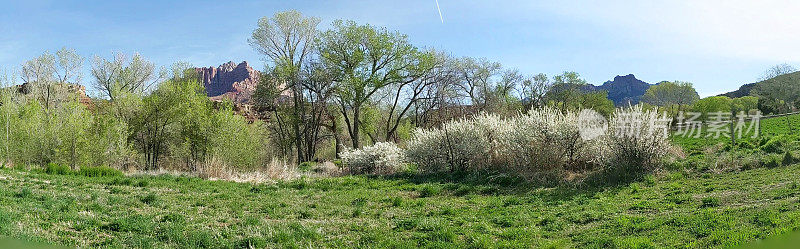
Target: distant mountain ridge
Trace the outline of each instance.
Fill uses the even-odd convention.
[[[751,95],[753,90],[761,83],[773,80],[782,80],[784,79],[792,81],[796,81],[796,79],[800,79],[800,71],[781,75],[768,79],[759,81],[754,83],[750,83],[742,85],[739,89],[729,92],[718,95],[719,96],[726,96],[732,98],[737,98]],[[799,81],[794,83],[800,83]]]
[[[652,84],[639,80],[632,74],[621,76],[616,76],[613,80],[604,82],[601,86],[590,85],[584,90],[593,91],[606,91],[608,94],[608,99],[612,100],[616,106],[634,105],[640,102],[641,98],[650,87],[658,84]]]

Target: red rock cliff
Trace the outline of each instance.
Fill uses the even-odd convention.
[[[213,100],[229,99],[236,103],[240,104],[249,103],[259,81],[260,73],[256,70],[249,66],[246,61],[237,65],[233,62],[229,62],[216,67],[196,68],[200,81],[202,81],[205,87],[207,95]]]

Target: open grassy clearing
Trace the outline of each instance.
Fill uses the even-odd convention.
[[[35,171],[0,170],[0,235],[77,247],[134,247],[138,248],[193,247],[229,248],[298,247],[532,247],[626,248],[659,247],[723,247],[783,233],[800,227],[800,205],[798,201],[800,164],[786,167],[767,168],[699,177],[687,177],[674,173],[623,186],[591,190],[576,190],[565,188],[542,189],[526,186],[507,177],[457,177],[394,177],[390,178],[350,177],[297,180],[270,185],[257,185],[168,176],[118,177],[96,177],[51,175]]]

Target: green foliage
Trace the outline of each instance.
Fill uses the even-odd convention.
[[[800,83],[800,74],[793,72],[794,70],[779,72],[769,76],[769,78],[757,83],[755,88],[753,90],[752,94],[759,97],[759,101],[758,105],[760,110],[765,113],[784,113],[798,107],[798,101],[800,97]]]
[[[554,76],[553,80],[554,82],[550,90],[546,93],[544,97],[549,104],[550,105],[564,112],[568,110],[575,110],[568,108],[573,108],[580,102],[577,100],[583,93],[581,88],[588,84],[584,79],[581,79],[579,74],[575,72],[564,72],[563,74]]]
[[[114,168],[106,166],[100,166],[96,167],[81,167],[75,174],[88,177],[116,177],[125,176],[122,172]]]
[[[114,168],[106,166],[91,167],[87,166],[83,166],[77,171],[72,169],[68,166],[55,163],[49,163],[44,169],[44,173],[55,175],[75,175],[87,177],[120,177],[125,175],[122,172]]]
[[[73,172],[71,168],[67,166],[54,163],[50,162],[52,163],[48,163],[44,171],[48,174],[66,175],[73,174]]]
[[[765,167],[770,168],[775,168],[781,165],[780,159],[777,157],[770,157],[766,163],[765,162]]]
[[[688,82],[674,81],[675,82],[664,81],[649,88],[642,97],[642,102],[648,103],[653,105],[665,107],[670,107],[674,105],[681,106],[690,105],[699,99],[699,96],[692,84]]]
[[[784,154],[782,159],[780,164],[786,166],[794,163],[798,161],[797,160],[791,152],[787,150]]]
[[[267,132],[264,129],[264,124],[260,122],[255,122],[251,124],[243,117],[234,113],[231,109],[221,109],[215,113],[212,117],[206,119],[213,120],[208,124],[212,125],[208,141],[209,143],[210,154],[215,158],[219,159],[225,165],[234,169],[244,171],[249,171],[257,169],[264,165],[269,159]]]
[[[298,170],[300,170],[302,172],[310,172],[314,167],[317,163],[315,162],[303,162],[298,165]]]
[[[153,204],[159,200],[158,196],[154,193],[149,193],[149,194],[142,196],[138,199],[143,203],[148,204]]]
[[[784,151],[784,147],[786,146],[788,141],[788,137],[784,135],[780,135],[782,136],[775,136],[768,140],[762,145],[758,148],[761,150],[768,153],[780,153]]]
[[[758,110],[758,98],[753,96],[743,96],[745,97],[736,98],[732,99],[731,105],[731,109],[733,113],[741,113],[739,112],[747,113],[751,113]]]
[[[716,207],[720,205],[720,201],[718,198],[714,197],[705,197],[701,199],[702,203],[702,207]]]
[[[362,113],[367,103],[376,92],[392,84],[402,82],[417,73],[414,69],[426,60],[427,54],[420,51],[408,41],[407,36],[381,28],[377,28],[368,24],[360,25],[353,21],[344,21],[338,20],[333,22],[331,29],[321,34],[317,42],[321,59],[324,65],[333,70],[332,74],[336,76],[335,95],[342,107],[341,112],[349,122],[346,123],[354,148],[360,148],[360,141]]]
[[[700,120],[707,120],[709,117],[709,113],[716,112],[731,113],[731,99],[727,97],[723,96],[714,96],[710,97],[703,98],[695,102],[691,107],[692,111],[701,113]]]
[[[586,93],[579,96],[577,102],[572,109],[574,110],[589,109],[596,111],[602,115],[609,118],[615,109],[614,102],[607,98],[607,92],[592,92],[590,93]]]

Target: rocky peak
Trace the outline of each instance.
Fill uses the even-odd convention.
[[[618,75],[611,81],[607,81],[600,86],[592,87],[592,90],[608,91],[608,98],[614,102],[618,106],[624,106],[630,104],[636,105],[639,102],[641,97],[651,85],[638,79],[632,74],[622,76]]]
[[[237,103],[248,103],[252,96],[259,81],[259,72],[251,67],[246,61],[238,64],[231,61],[216,67],[195,68],[198,74],[199,80],[203,82],[207,95],[213,99],[229,99]]]

